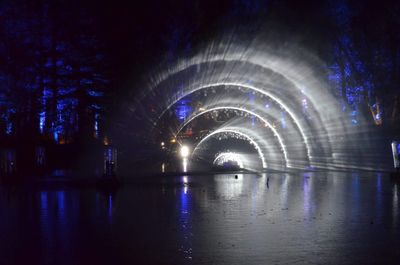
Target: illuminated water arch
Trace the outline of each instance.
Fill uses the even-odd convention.
[[[320,64],[317,58],[293,45],[289,46],[285,45],[283,49],[271,49],[263,39],[258,38],[249,45],[242,46],[243,41],[237,38],[235,42],[229,41],[229,45],[211,45],[189,58],[179,59],[172,67],[164,65],[162,69],[152,76],[144,93],[150,96],[150,100],[158,99],[158,110],[151,117],[151,125],[156,125],[158,120],[156,115],[161,113],[160,117],[178,101],[189,94],[205,88],[221,86],[233,86],[246,88],[259,92],[278,104],[284,110],[301,136],[299,143],[304,144],[311,165],[323,166],[332,156],[332,147],[339,148],[340,142],[336,142],[334,132],[343,131],[344,125],[337,123],[338,118],[337,107],[334,103],[330,94],[325,89],[325,83],[321,81],[322,74],[315,72],[316,66]],[[312,114],[312,120],[303,119],[297,111],[301,108],[301,102],[297,96],[305,97],[309,103]],[[139,99],[137,104],[144,104]],[[264,71],[268,71],[265,76]]]
[[[200,145],[203,143],[211,137],[217,134],[224,133],[230,133],[239,135],[242,137],[247,139],[255,148],[257,152],[262,163],[262,168],[267,168],[267,163],[266,163],[264,154],[261,149],[257,142],[252,139],[249,135],[238,130],[231,128],[222,128],[224,129],[220,129],[216,130],[209,134],[205,137],[197,144],[193,150],[192,155],[193,157]],[[285,158],[285,162],[287,166],[288,162]]]
[[[158,118],[159,120],[164,114],[164,113],[180,100],[185,97],[195,92],[206,88],[215,87],[227,86],[236,87],[241,87],[258,92],[268,97],[274,101],[284,109],[289,115],[294,122],[300,133],[304,144],[305,144],[307,152],[307,157],[312,165],[311,145],[300,123],[298,118],[296,116],[283,101],[276,97],[272,94],[259,88],[246,84],[235,83],[231,83],[225,82],[227,83],[220,83],[208,84],[203,86],[199,86],[187,91],[179,96],[178,96],[171,102],[169,104],[160,115]],[[268,123],[270,128],[272,126]],[[259,117],[259,115],[254,115]],[[275,130],[274,134],[277,131]]]
[[[166,84],[171,89],[176,90],[177,86],[183,86],[179,92],[167,100],[172,100],[173,102],[161,110],[161,117],[166,110],[178,100],[186,93],[185,89],[190,86],[213,87],[224,84],[239,86],[250,89],[251,87],[256,88],[263,86],[274,87],[273,85],[260,79],[260,75],[265,78],[265,75],[260,74],[260,69],[269,71],[269,78],[273,77],[269,82],[274,82],[279,81],[283,87],[275,86],[278,93],[289,92],[285,96],[291,96],[290,91],[284,91],[292,88],[306,97],[310,107],[313,111],[317,109],[315,104],[316,102],[315,98],[319,98],[319,102],[324,101],[324,106],[331,102],[329,100],[321,100],[326,98],[327,94],[315,89],[305,81],[301,83],[297,80],[301,74],[307,76],[311,75],[302,73],[308,68],[303,65],[295,69],[302,74],[295,73],[293,64],[287,63],[288,60],[266,58],[266,60],[261,62],[256,62],[248,58],[246,60],[242,57],[236,59],[230,53],[225,56],[232,59],[214,57],[206,59],[200,57],[200,60],[186,59],[185,63],[181,63],[171,71],[167,71],[167,75],[159,75],[149,89],[152,93],[156,92],[155,88],[159,86],[162,90]],[[202,69],[213,69],[211,71],[200,74],[193,72],[189,72],[189,76],[184,75],[185,70],[190,71],[191,66],[197,66]],[[214,70],[215,65],[209,65],[201,66],[204,64],[212,64],[222,62],[228,64],[232,62],[233,66],[230,70],[223,68]],[[324,124],[319,116],[321,114],[317,110],[313,114],[317,120],[313,125]],[[246,72],[245,69],[248,66],[261,68],[256,71],[258,75],[256,75],[252,72]],[[254,86],[244,83],[244,79],[262,83],[258,86]],[[310,140],[305,135],[304,130],[302,130],[303,139],[310,147]],[[321,109],[326,112],[334,108],[324,108]],[[266,90],[260,89],[258,91],[264,91],[264,95],[268,96]],[[233,69],[240,72],[232,75]],[[280,98],[270,93],[271,98]],[[291,109],[288,105],[284,104],[286,110]],[[299,124],[297,118],[295,118],[296,126]],[[285,61],[286,68],[282,65],[282,61]],[[321,135],[329,135],[324,131]],[[172,83],[170,84],[161,82],[167,81]],[[311,88],[314,92],[312,93],[308,92]],[[242,65],[236,68],[236,64]],[[289,111],[290,115],[293,115],[292,111]],[[319,130],[325,130],[322,126]],[[283,104],[282,100],[277,103]],[[257,55],[254,59],[259,59]],[[304,91],[304,87],[309,87],[305,90]],[[173,79],[178,76],[177,80]],[[186,80],[187,84],[183,84]],[[205,85],[200,83],[206,83]]]
[[[258,114],[252,111],[242,108],[238,107],[226,106],[222,106],[220,107],[216,107],[205,110],[193,116],[182,124],[178,130],[175,136],[179,134],[179,133],[185,126],[198,117],[212,111],[219,110],[229,109],[232,110],[236,110],[244,112],[254,116],[261,120],[273,133],[275,137],[277,137],[280,146],[284,156],[284,158],[286,162],[286,166],[290,166],[290,162],[288,165],[289,160],[287,156],[287,151],[285,146],[281,137],[275,128],[265,119]]]
[[[233,152],[223,152],[219,154],[218,154],[216,158],[214,159],[213,164],[217,164],[220,159],[224,160],[224,159],[228,161],[231,160],[236,162],[241,169],[244,168],[244,164],[243,159],[241,155]]]
[[[279,77],[273,80],[275,81],[279,79],[287,83],[287,87],[291,87],[300,92],[310,101],[310,105],[313,109],[318,110],[319,102],[323,101],[325,103],[319,109],[320,111],[316,111],[314,115],[321,115],[321,112],[335,112],[336,108],[325,108],[327,104],[332,102],[329,93],[322,93],[322,87],[326,87],[318,79],[314,78],[315,74],[309,66],[298,61],[294,64],[292,56],[290,59],[284,59],[267,52],[263,49],[258,56],[250,56],[246,59],[241,55],[229,53],[221,57],[216,51],[212,58],[199,56],[179,62],[176,67],[159,75],[150,87],[150,91],[154,91],[154,89],[169,78],[187,70],[191,67],[196,66],[200,68],[205,64],[222,62],[227,64],[232,63],[233,65],[232,69],[225,73],[226,68],[221,72],[216,71],[216,73],[212,72],[211,75],[216,75],[220,80],[214,81],[204,87],[209,87],[224,84],[228,84],[250,88],[250,85],[239,82],[244,76],[247,80],[255,78],[256,81],[263,81],[258,79],[252,73],[240,74],[239,80],[227,81],[231,76],[234,69],[237,68],[236,63],[242,65],[249,65],[259,67],[262,69],[270,71],[272,75]],[[195,76],[193,81],[198,81],[200,77]],[[213,66],[206,65],[205,68],[213,68]],[[199,81],[209,81],[211,78]],[[321,117],[318,117],[320,123],[322,123]]]
[[[170,67],[166,70],[160,72],[152,79],[149,88],[151,92],[164,81],[171,77],[176,75],[194,66],[201,68],[204,64],[221,62],[234,64],[230,72],[236,67],[236,63],[242,64],[245,63],[260,67],[263,69],[267,69],[279,75],[290,83],[299,90],[304,84],[298,84],[300,78],[306,76],[312,76],[310,67],[299,60],[292,59],[300,54],[298,52],[293,56],[286,55],[286,57],[278,56],[275,55],[276,51],[268,51],[268,47],[265,47],[265,41],[261,46],[259,51],[252,46],[251,52],[238,52],[235,48],[241,46],[237,45],[229,45],[233,51],[213,51],[214,47],[209,48],[210,51],[203,53],[199,53],[191,58],[182,59],[177,62],[174,67]],[[309,59],[315,60],[315,57],[308,56]],[[310,55],[303,51],[302,55]],[[296,61],[296,65],[294,65],[293,61]],[[296,69],[298,71],[293,71],[292,69]],[[311,98],[309,94],[307,98]],[[204,56],[205,53],[208,56]]]

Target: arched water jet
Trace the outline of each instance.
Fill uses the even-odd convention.
[[[240,131],[230,128],[225,128],[223,129],[219,129],[209,134],[205,137],[197,144],[193,150],[192,154],[192,158],[193,157],[198,149],[206,140],[215,135],[221,133],[230,133],[239,135],[242,137],[246,138],[255,148],[258,153],[260,159],[262,163],[262,168],[267,168],[267,164],[264,157],[264,154],[261,149],[257,142],[251,138],[251,137],[244,133]],[[287,161],[285,161],[286,163],[287,165]]]
[[[230,152],[223,152],[219,154],[218,154],[214,160],[213,163],[215,165],[222,165],[226,162],[232,161],[236,162],[240,169],[244,168],[244,164],[243,160],[244,160],[241,155],[236,153]]]
[[[159,117],[160,117],[177,102],[183,98],[197,91],[201,90],[205,88],[225,86],[242,87],[256,91],[272,99],[284,109],[290,116],[296,125],[301,134],[302,138],[307,149],[307,156],[310,160],[312,165],[313,163],[312,158],[316,156],[312,154],[312,145],[309,138],[306,134],[304,129],[300,123],[300,118],[280,99],[275,96],[269,92],[259,88],[250,85],[234,83],[214,83],[216,84],[211,84],[198,87],[188,91],[175,99],[170,103],[164,111]],[[322,135],[327,135],[326,133],[322,133]],[[330,143],[330,140],[325,142]],[[330,145],[327,149],[330,150]]]
[[[285,154],[297,154],[297,161],[309,161],[311,166],[326,168],[343,166],[343,162],[336,158],[345,152],[343,147],[352,143],[350,139],[335,136],[345,133],[351,129],[348,124],[342,121],[342,113],[326,86],[320,79],[319,73],[314,71],[319,62],[313,57],[302,56],[303,60],[299,60],[298,54],[286,46],[287,50],[272,50],[265,47],[265,43],[255,41],[244,49],[239,45],[233,45],[224,51],[221,57],[221,50],[217,47],[211,48],[205,53],[200,53],[192,57],[180,61],[173,67],[161,72],[149,85],[148,95],[151,97],[140,101],[140,105],[146,105],[146,102],[158,102],[154,104],[148,104],[151,108],[151,113],[144,108],[152,127],[157,126],[159,119],[177,103],[184,98],[199,91],[228,89],[233,88],[250,90],[263,95],[281,108],[293,125],[290,130],[297,131],[300,137],[294,139],[298,144],[284,145],[286,149]],[[307,106],[307,118],[302,112],[303,100]],[[226,105],[215,102],[215,108],[227,107]],[[301,148],[303,144],[307,153],[302,156]],[[265,119],[264,113],[251,110]],[[290,137],[292,132],[284,132],[286,137]],[[286,160],[291,164],[291,158],[286,156]],[[281,138],[281,143],[285,143],[285,136]],[[239,108],[246,108],[240,105],[232,107]],[[186,125],[180,125],[178,132]],[[276,134],[282,135],[279,129]],[[333,146],[336,153],[333,157]],[[308,66],[309,61],[314,65]],[[172,128],[171,133],[176,132]]]
[[[235,107],[223,106],[225,107],[217,107],[210,109],[205,110],[199,113],[192,117],[187,121],[184,122],[182,127],[180,128],[176,134],[177,135],[179,134],[180,130],[194,119],[206,113],[217,110],[226,109],[231,109],[241,111],[252,115],[256,117],[262,121],[265,125],[267,127],[272,131],[274,135],[278,140],[279,144],[284,155],[285,162],[287,167],[290,167],[290,162],[287,156],[287,153],[286,148],[281,137],[275,128],[265,119],[258,114],[252,111],[247,110],[243,108]],[[221,130],[223,129],[218,129]],[[200,145],[201,141],[199,144]]]

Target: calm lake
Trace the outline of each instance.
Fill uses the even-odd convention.
[[[50,188],[0,187],[0,264],[230,264],[400,264],[400,230],[399,199],[400,183],[383,174],[369,173],[316,172],[293,174],[232,174],[161,177],[150,178],[125,185],[113,192],[99,190],[95,188]]]

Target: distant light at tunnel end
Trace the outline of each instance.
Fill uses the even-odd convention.
[[[182,158],[187,158],[189,155],[190,151],[188,146],[184,145],[182,145],[180,150],[180,154]]]

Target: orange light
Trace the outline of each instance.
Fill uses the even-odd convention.
[[[103,143],[106,147],[107,146],[109,145],[109,141],[106,135],[103,139]]]

